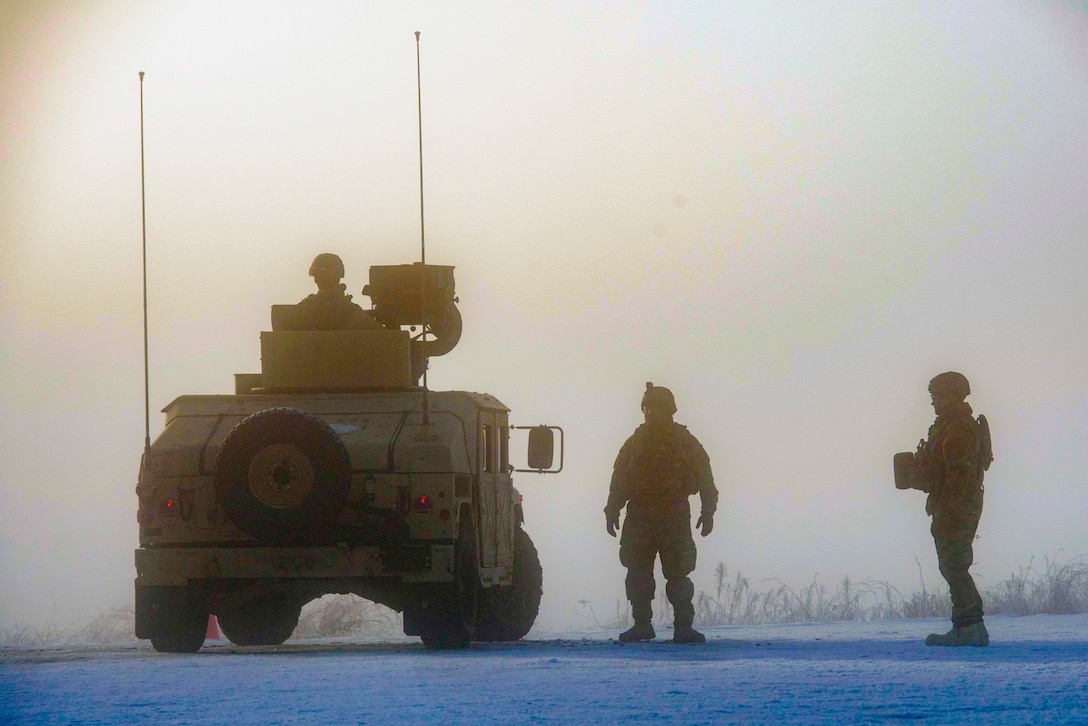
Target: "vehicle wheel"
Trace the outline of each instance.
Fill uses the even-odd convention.
[[[242,420],[226,437],[216,459],[215,478],[217,501],[231,520],[242,530],[267,543],[281,543],[315,539],[346,500],[350,484],[350,462],[344,445],[330,426],[311,414],[293,408],[271,408],[254,414]]]
[[[542,595],[542,569],[537,551],[529,536],[519,527],[515,532],[512,585],[488,589],[481,592],[481,615],[475,631],[475,639],[479,641],[512,641],[521,639],[531,628],[537,616]]]
[[[233,643],[241,646],[280,645],[290,638],[298,623],[301,606],[291,599],[268,597],[250,601],[216,615],[223,634]]]
[[[476,622],[479,587],[478,565],[474,527],[470,524],[462,527],[457,544],[455,570],[455,584],[436,593],[423,605],[422,612],[421,638],[426,647],[433,649],[454,649],[467,647],[472,640]]]
[[[206,608],[190,605],[173,608],[160,614],[158,633],[149,637],[155,651],[169,653],[195,653],[201,649],[207,632],[209,614]]]

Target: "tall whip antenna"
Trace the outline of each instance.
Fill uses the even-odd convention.
[[[141,192],[142,254],[143,276],[143,327],[144,361],[145,426],[144,454],[143,459],[145,469],[150,467],[149,385],[148,344],[148,314],[147,291],[146,210],[144,146],[143,99],[143,81],[145,72],[139,71],[140,129]]]
[[[421,99],[420,48],[419,50],[420,32],[415,30],[417,63],[417,119],[419,134],[420,198],[421,263],[420,279],[421,285],[421,317],[423,361],[423,375],[422,422],[424,426],[429,425],[429,414],[426,347],[427,333],[426,306],[426,284],[427,280],[426,269],[425,243],[424,206],[423,160],[423,145]]]

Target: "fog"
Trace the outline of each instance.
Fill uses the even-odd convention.
[[[714,532],[699,544],[696,589],[712,590],[714,565],[795,585],[875,577],[905,590],[941,584],[921,494],[893,488],[891,455],[913,448],[934,418],[925,385],[941,370],[961,370],[972,382],[971,404],[991,422],[995,449],[973,571],[984,588],[1032,561],[1087,554],[1088,318],[1088,7],[1082,2],[794,3],[385,3],[0,2],[0,625],[71,621],[131,601],[137,538],[135,485],[144,433],[139,71],[144,85],[151,437],[163,428],[159,410],[180,394],[233,392],[233,373],[260,371],[259,332],[268,329],[270,304],[295,302],[313,290],[306,268],[318,251],[340,253],[357,302],[370,265],[418,261],[420,232],[415,36],[420,36],[427,262],[454,265],[465,332],[456,350],[431,362],[430,387],[489,392],[511,407],[514,424],[559,424],[566,432],[565,469],[557,476],[517,475],[528,522],[546,573],[540,627],[586,626],[586,601],[603,618],[623,599],[623,571],[602,514],[615,453],[640,420],[639,399],[646,380],[672,387],[684,422],[709,451],[722,501]]]

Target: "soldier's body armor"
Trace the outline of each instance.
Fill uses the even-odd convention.
[[[685,438],[688,432],[681,424],[674,423],[664,430],[654,430],[644,425],[638,428],[632,438],[632,449],[626,474],[629,484],[630,504],[642,509],[664,506],[672,510],[677,502],[687,502],[688,497],[698,491],[695,467]]]
[[[340,290],[320,290],[301,301],[297,304],[297,324],[299,329],[312,330],[379,329],[383,327],[368,313],[352,301],[352,297]]]
[[[969,404],[962,401],[949,412],[939,416],[929,430],[927,439],[917,454],[918,474],[923,480],[923,490],[930,494],[927,504],[927,512],[931,513],[936,506],[961,502],[982,490],[984,473],[978,423]]]
[[[713,514],[716,509],[718,493],[714,485],[708,457],[697,439],[681,424],[671,421],[667,426],[653,427],[646,424],[640,425],[620,450],[616,461],[606,510],[618,513],[626,503],[629,512],[634,510],[665,515],[671,514],[689,516],[688,497],[693,494],[700,494],[703,513]]]

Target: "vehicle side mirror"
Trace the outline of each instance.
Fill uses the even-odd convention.
[[[554,456],[554,438],[552,430],[543,426],[531,428],[529,433],[528,446],[528,466],[533,469],[551,469]]]
[[[563,432],[561,428],[554,426],[540,425],[538,426],[514,426],[513,429],[529,429],[527,464],[529,468],[525,469],[516,469],[513,471],[539,473],[557,473],[563,469]],[[560,459],[558,467],[553,469],[555,448],[554,430],[560,432]]]

